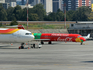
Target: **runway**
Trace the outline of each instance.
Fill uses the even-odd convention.
[[[87,41],[82,45],[79,44],[81,43],[67,42],[68,43],[60,42],[54,42],[52,43],[54,44],[50,45],[46,43],[43,45],[41,49],[20,49],[19,51],[18,46],[19,48],[20,44],[15,44],[11,46],[10,44],[4,44],[0,43],[0,70],[92,70],[93,68],[93,41]]]

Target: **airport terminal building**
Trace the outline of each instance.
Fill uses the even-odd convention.
[[[93,22],[77,22],[79,23],[71,24],[70,23],[70,27],[68,29],[68,33],[75,33],[73,34],[77,33],[75,34],[81,34],[82,36],[86,36],[90,33],[91,36],[89,36],[93,38]]]

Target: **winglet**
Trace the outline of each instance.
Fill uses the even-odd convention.
[[[18,25],[18,29],[26,29],[22,26],[24,25]]]

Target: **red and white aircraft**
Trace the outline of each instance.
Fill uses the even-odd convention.
[[[24,48],[23,44],[24,46],[24,43],[34,40],[34,35],[31,34],[33,33],[29,32],[31,31],[25,30],[22,28],[20,27],[22,26],[19,26],[17,27],[21,29],[17,29],[7,28],[0,28],[0,42],[3,43],[21,43],[21,48]]]
[[[43,42],[48,42],[50,45],[52,41],[56,41],[69,42],[80,42],[82,46],[82,43],[87,40],[79,34],[69,34],[55,33],[33,33],[34,37],[35,35],[35,40],[40,40],[42,45],[43,44],[45,43]]]

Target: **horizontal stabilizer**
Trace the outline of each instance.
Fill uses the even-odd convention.
[[[5,26],[8,27],[17,27],[19,29],[25,29],[23,25],[14,25],[12,26]]]
[[[12,26],[5,26],[8,27],[18,27],[18,25],[14,25]]]

